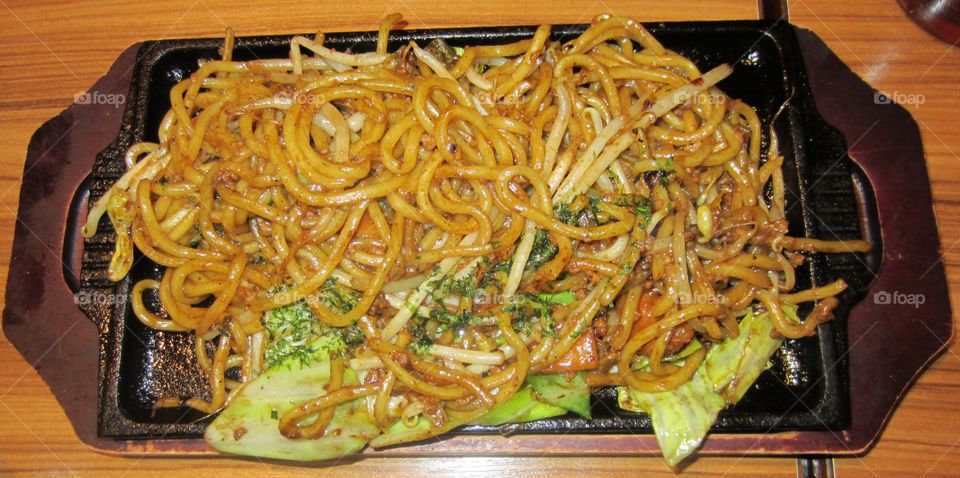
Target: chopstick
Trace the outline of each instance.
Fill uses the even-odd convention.
[[[797,478],[835,478],[834,459],[829,456],[817,456],[815,457],[802,457],[797,459]]]

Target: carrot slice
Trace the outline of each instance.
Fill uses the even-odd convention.
[[[553,363],[542,370],[543,373],[561,373],[595,369],[599,364],[596,340],[596,336],[592,327],[584,332],[574,344],[572,348],[560,357]]]

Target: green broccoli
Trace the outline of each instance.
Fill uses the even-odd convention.
[[[359,327],[355,324],[347,327],[332,327],[320,322],[303,300],[264,312],[262,323],[270,335],[265,352],[265,360],[268,367],[287,364],[297,360],[304,367],[323,354],[334,354],[341,355],[364,343],[366,339]],[[326,338],[321,346],[316,345],[319,338]]]

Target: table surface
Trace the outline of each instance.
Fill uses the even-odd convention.
[[[270,0],[237,9],[238,2],[215,0],[164,1],[149,5],[120,1],[85,2],[0,0],[0,290],[5,290],[25,152],[31,135],[41,124],[68,106],[76,94],[93,84],[129,44],[149,39],[220,36],[228,25],[241,35],[376,29],[383,14],[401,11],[411,27],[464,26],[586,22],[596,14],[608,12],[645,21],[748,19],[758,17],[756,1],[709,2],[704,0],[673,2],[595,0],[562,2],[494,0],[432,4],[426,0],[338,1],[294,3]],[[180,471],[267,475],[314,475],[325,472],[346,475],[388,474],[437,475],[449,473],[571,476],[593,471],[614,474],[639,473],[645,476],[675,476],[659,458],[499,457],[373,458],[344,462],[335,468],[296,467],[227,458],[182,459],[108,456],[89,449],[76,437],[66,416],[35,371],[4,338],[0,338],[0,474],[123,476],[166,475]],[[838,55],[871,85],[896,97],[918,100],[907,106],[922,131],[950,288],[960,290],[960,175],[960,132],[955,123],[960,104],[960,49],[937,41],[906,19],[894,0],[846,2],[808,0],[789,2],[792,23],[815,31]],[[960,347],[955,344],[918,380],[891,419],[878,444],[865,456],[837,459],[836,472],[839,477],[912,476],[955,476],[960,465]],[[797,476],[794,458],[703,457],[684,466],[683,476]],[[954,310],[960,310],[957,294],[951,296]]]

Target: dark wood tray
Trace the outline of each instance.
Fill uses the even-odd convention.
[[[702,453],[846,454],[863,451],[873,442],[900,396],[924,366],[940,352],[952,333],[952,320],[919,133],[908,113],[896,105],[876,104],[873,90],[855,76],[811,32],[797,31],[812,94],[820,113],[846,137],[850,155],[867,175],[854,174],[854,188],[864,231],[884,247],[878,274],[864,300],[849,313],[845,333],[840,326],[823,332],[815,345],[827,385],[824,408],[811,408],[799,401],[772,421],[748,410],[739,423],[735,414],[720,421],[720,431],[747,431],[751,433],[713,433],[706,442]],[[157,420],[145,426],[118,407],[120,358],[126,323],[110,303],[84,302],[85,310],[97,319],[93,327],[74,304],[76,290],[91,295],[89,264],[80,280],[83,245],[77,233],[92,181],[86,179],[99,152],[116,154],[125,145],[114,138],[142,138],[150,122],[145,113],[150,97],[143,92],[127,98],[144,104],[123,109],[110,104],[75,105],[37,131],[28,150],[4,316],[5,335],[37,369],[61,402],[81,439],[97,449],[120,452],[187,453],[211,452],[195,433],[203,426],[179,420]],[[459,435],[431,443],[374,453],[383,454],[543,453],[586,454],[631,454],[657,451],[653,435],[617,433],[616,421],[605,429],[562,422],[513,437]],[[146,58],[170,48],[210,48],[211,40],[142,43],[129,48],[90,91],[102,95],[127,95]],[[792,26],[766,22],[674,24],[675,28],[719,29],[748,24],[776,36]],[[923,294],[924,306],[881,302],[884,294]],[[822,140],[831,132],[807,131],[806,142]],[[279,43],[283,37],[252,39],[250,45]],[[493,35],[517,34],[522,28],[484,30]],[[819,261],[826,274],[844,264]],[[432,32],[441,36],[480,30],[468,29]],[[642,418],[633,417],[628,428],[643,427]],[[811,152],[822,151],[813,143],[806,145]],[[783,425],[790,413],[800,418]],[[52,348],[61,348],[59,353],[46,355]],[[769,432],[794,428],[809,430]]]

